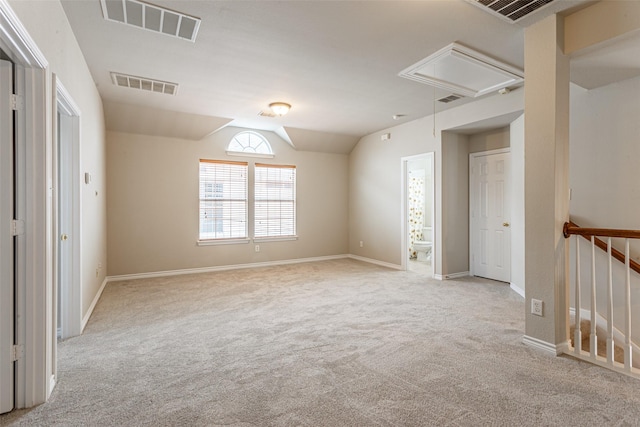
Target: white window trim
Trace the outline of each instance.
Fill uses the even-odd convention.
[[[298,240],[298,234],[293,236],[271,237],[263,237],[253,238],[253,242],[258,243],[265,242],[286,241],[294,241]]]
[[[210,246],[225,245],[242,244],[246,244],[250,243],[251,239],[249,238],[239,238],[237,239],[210,239],[200,240],[200,239],[196,241],[197,246]]]
[[[275,154],[266,154],[254,153],[244,152],[232,151],[226,150],[226,154],[230,156],[248,157],[257,158],[267,158],[271,159],[275,158]]]

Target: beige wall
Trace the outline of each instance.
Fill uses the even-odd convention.
[[[442,137],[442,224],[441,228],[442,242],[442,270],[446,274],[469,273],[469,136],[448,132],[443,132]]]
[[[477,133],[469,136],[469,153],[476,153],[510,147],[510,131],[508,126]]]
[[[523,109],[523,89],[512,91],[508,96],[490,96],[437,114],[435,136],[433,126],[434,120],[432,115],[363,137],[351,153],[349,172],[350,199],[349,210],[349,252],[355,255],[400,266],[402,261],[401,179],[401,158],[428,152],[435,152],[435,196],[434,243],[435,273],[442,276],[468,271],[468,243],[466,249],[466,268],[459,262],[465,255],[456,254],[453,260],[443,256],[443,237],[441,232],[443,216],[453,214],[442,205],[443,191],[458,191],[455,184],[443,182],[443,163],[451,161],[442,149],[442,132],[469,124],[482,122],[496,117],[510,115]],[[380,136],[384,133],[391,133],[391,140],[381,141]],[[447,236],[448,241],[463,241],[459,236]],[[468,229],[463,229],[459,232],[465,235],[464,239],[468,239]],[[460,176],[447,178],[459,182]],[[465,161],[468,165],[468,147]],[[360,240],[365,244],[359,248]],[[468,178],[463,185],[468,186]],[[464,173],[468,175],[468,167]]]
[[[638,121],[640,113],[640,77],[587,91],[573,84],[571,88],[570,186],[572,190],[570,211],[572,219],[581,226],[606,228],[640,229],[640,190],[637,163],[640,158],[640,145],[637,140],[640,133]],[[640,244],[633,242],[632,257],[640,261]],[[624,246],[617,249],[624,250]]]
[[[527,82],[525,86],[525,143],[524,147],[525,191],[525,262],[526,298],[525,307],[530,307],[530,299],[535,298],[543,301],[543,317],[533,315],[526,309],[526,337],[546,343],[550,350],[557,352],[567,340],[568,305],[565,298],[568,282],[565,260],[567,248],[562,233],[562,225],[568,218],[568,203],[569,87],[569,59],[562,54],[562,18],[552,15],[525,29],[525,68],[527,72]]]
[[[81,171],[91,173],[92,181],[90,185],[82,185],[81,193],[82,237],[81,243],[82,259],[82,313],[84,317],[106,276],[107,253],[106,244],[106,176],[105,153],[105,135],[102,103],[80,49],[72,32],[61,4],[56,1],[9,1],[10,5],[50,64],[48,71],[55,74],[65,87],[81,111],[80,123]],[[102,266],[97,276],[95,272],[98,266]],[[49,74],[48,82],[52,82]]]
[[[258,159],[226,156],[225,150],[232,137],[242,129],[227,128],[201,141],[192,141],[112,132],[108,132],[108,247],[110,276],[243,264],[348,254],[347,214],[348,210],[348,155],[297,151],[272,132],[261,132],[269,141],[276,155],[274,159]],[[281,164],[297,165],[297,228],[299,240],[293,241],[260,242],[260,252],[255,252],[254,243],[210,246],[197,246],[198,232],[198,164],[200,158],[224,159]]]

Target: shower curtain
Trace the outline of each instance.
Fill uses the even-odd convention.
[[[409,251],[410,259],[414,259],[417,258],[417,253],[412,246],[414,242],[422,239],[422,228],[424,227],[425,185],[425,181],[424,177],[416,176],[412,176],[410,171],[408,190],[408,200],[409,244]]]

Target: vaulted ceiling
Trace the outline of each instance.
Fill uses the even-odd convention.
[[[202,19],[195,42],[169,36],[104,19],[100,0],[64,0],[63,6],[103,100],[109,129],[198,139],[224,126],[248,127],[275,131],[299,149],[308,149],[304,142],[332,139],[345,147],[339,151],[348,152],[361,136],[431,114],[434,108],[434,98],[449,96],[451,92],[399,77],[398,73],[449,44],[457,42],[516,68],[524,68],[524,25],[531,22],[509,23],[464,0],[384,1],[176,1],[152,0],[153,4]],[[111,71],[179,84],[176,95],[120,87],[112,83]],[[259,117],[258,113],[268,109],[268,103],[282,101],[292,104],[291,112],[283,117]],[[536,13],[538,19],[550,13],[584,4],[580,1],[561,0]],[[435,103],[437,111],[472,102],[474,98],[463,98],[447,104]],[[168,120],[167,111],[179,113]]]

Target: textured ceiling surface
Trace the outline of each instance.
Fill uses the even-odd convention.
[[[199,127],[191,137],[207,133],[206,124],[248,127],[279,132],[289,129],[300,138],[307,132],[314,141],[325,137],[351,145],[358,137],[431,114],[435,99],[451,95],[446,91],[398,77],[400,71],[455,41],[518,68],[523,69],[524,26],[506,22],[463,0],[383,1],[151,1],[158,5],[202,19],[195,43],[103,19],[100,0],[66,1],[62,3],[105,105],[124,104],[142,109],[141,121],[154,118],[149,109],[165,110],[211,117],[216,119],[186,119],[174,125],[197,123]],[[115,86],[112,82],[110,71],[180,84],[175,96]],[[282,117],[259,117],[258,113],[274,101],[285,101],[293,106],[289,114]],[[106,119],[109,129],[132,129],[133,123],[121,123],[126,115],[113,113]],[[437,103],[438,111],[473,101],[467,97],[447,104]],[[584,2],[564,0],[560,6],[568,8]],[[138,123],[145,130],[150,124]],[[394,114],[404,116],[394,121]]]

